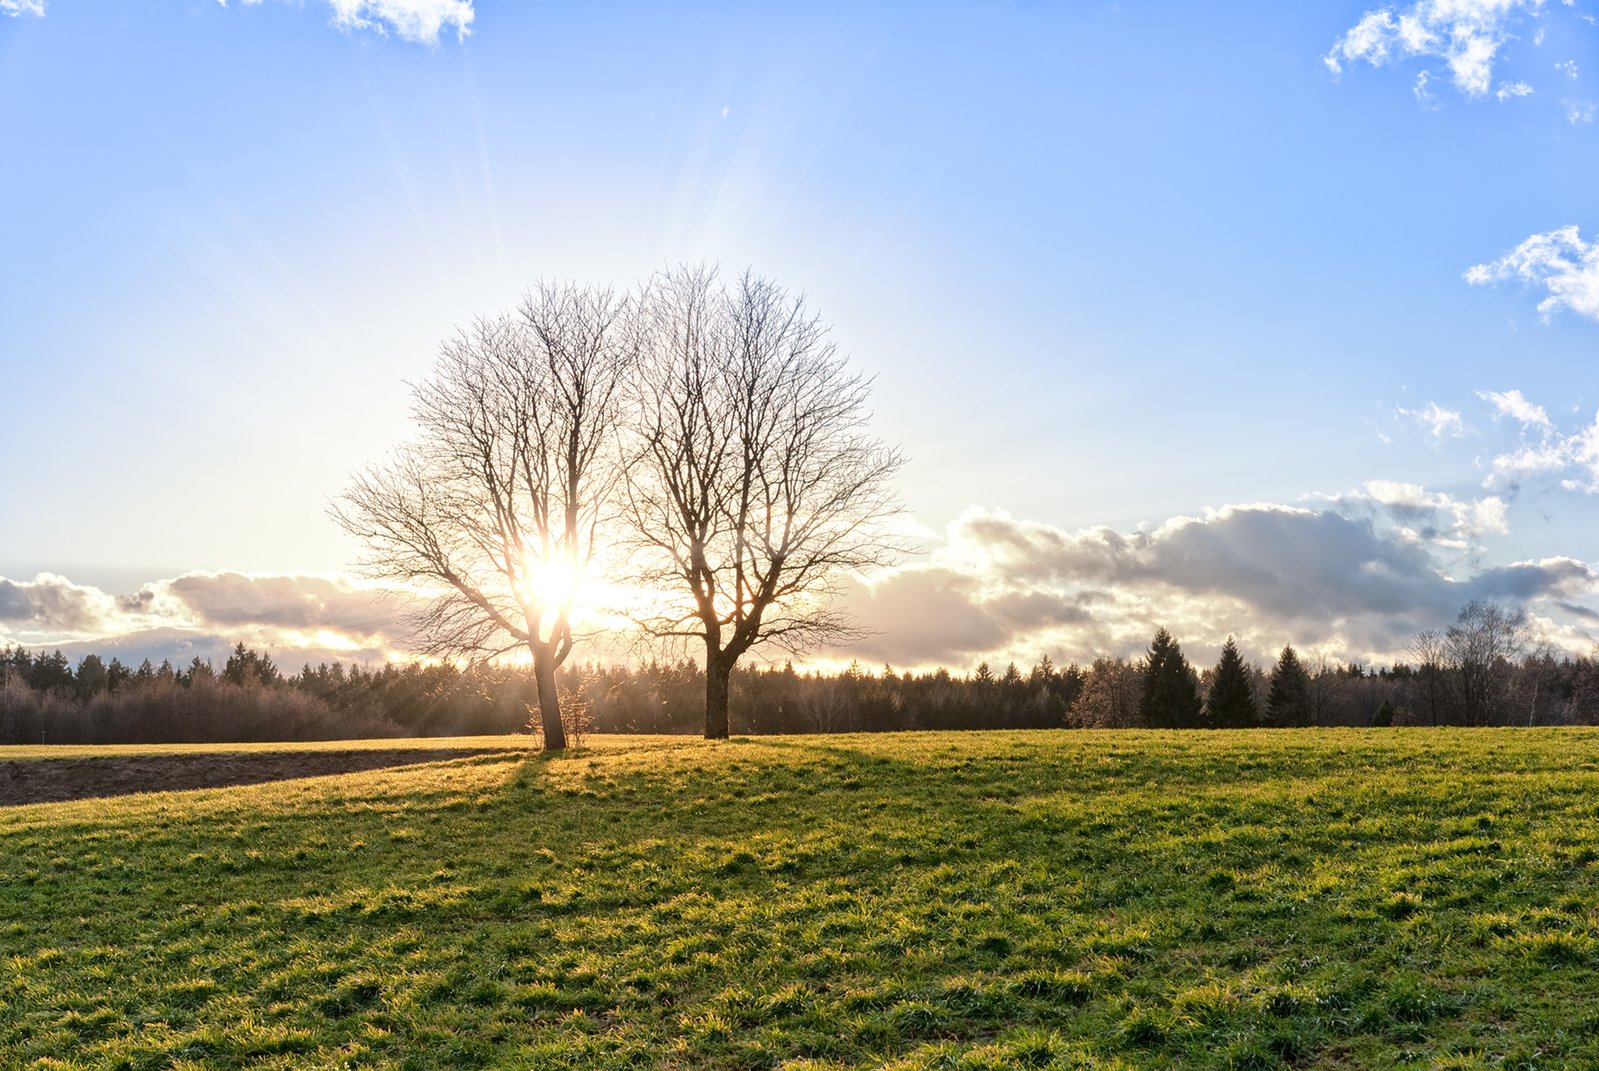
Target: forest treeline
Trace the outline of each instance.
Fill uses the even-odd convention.
[[[1229,638],[1215,666],[1197,669],[1171,634],[1161,628],[1141,658],[1105,657],[1060,667],[1046,656],[1030,667],[977,665],[970,673],[871,671],[854,664],[839,673],[799,672],[791,665],[736,669],[731,680],[733,732],[774,733],[1072,727],[1196,728],[1424,725],[1599,724],[1599,658],[1561,657],[1529,647],[1523,614],[1475,601],[1445,631],[1421,633],[1410,646],[1411,660],[1380,668],[1303,658],[1289,645],[1268,668],[1248,664]],[[199,657],[180,669],[167,662],[131,667],[90,653],[74,665],[61,653],[0,648],[0,743],[221,742],[506,733],[529,730],[532,681],[526,668],[496,664],[390,663],[375,669],[333,662],[284,674],[269,656],[238,644],[220,669]],[[629,665],[568,665],[557,676],[574,733],[693,733],[702,728],[704,680],[700,666],[686,660]]]

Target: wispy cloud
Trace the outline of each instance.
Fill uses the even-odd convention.
[[[1524,434],[1516,446],[1493,457],[1483,487],[1492,490],[1515,490],[1529,480],[1541,477],[1556,480],[1563,490],[1589,494],[1599,494],[1599,414],[1591,424],[1568,433],[1560,430],[1547,421],[1542,424],[1524,420]],[[1536,435],[1525,434],[1529,430],[1536,431]]]
[[[1501,48],[1513,35],[1513,27],[1529,12],[1536,12],[1543,0],[1422,0],[1407,7],[1386,7],[1370,11],[1336,41],[1323,61],[1334,74],[1341,74],[1346,64],[1363,61],[1378,67],[1407,57],[1444,61],[1455,87],[1469,97],[1481,98],[1493,88],[1493,68]],[[1425,79],[1416,84],[1418,99],[1430,99]],[[1524,94],[1511,87],[1500,99]]]
[[[1398,415],[1414,422],[1425,430],[1434,440],[1441,441],[1447,439],[1463,437],[1467,430],[1462,415],[1459,411],[1442,406],[1435,402],[1429,401],[1424,407],[1415,410],[1397,406],[1396,411]]]
[[[344,31],[365,31],[431,46],[437,44],[442,32],[453,31],[459,41],[469,35],[475,16],[472,0],[327,0],[333,11],[332,23]],[[243,0],[248,5],[260,4],[265,0]],[[227,0],[217,0],[225,7]]]
[[[1493,455],[1487,463],[1488,473],[1482,482],[1485,489],[1498,492],[1517,492],[1528,482],[1541,479],[1566,491],[1587,494],[1599,494],[1599,415],[1590,423],[1568,432],[1557,426],[1545,407],[1530,400],[1518,388],[1506,391],[1479,391],[1476,395],[1491,406],[1495,423],[1508,418],[1519,427],[1517,443]]]
[[[1508,417],[1525,426],[1548,429],[1552,427],[1546,411],[1543,407],[1530,402],[1518,388],[1506,392],[1486,391],[1477,392],[1478,397],[1490,403],[1494,410],[1494,418]]]
[[[0,0],[0,11],[11,17],[26,15],[44,17],[46,6],[44,0]]]
[[[1515,82],[1513,83],[1501,83],[1495,93],[1496,98],[1501,101],[1533,95],[1533,87],[1524,82]]]
[[[1585,242],[1575,224],[1528,237],[1514,249],[1497,260],[1473,266],[1463,276],[1469,284],[1479,285],[1515,279],[1548,292],[1536,307],[1547,321],[1555,312],[1565,309],[1599,321],[1599,242]]]

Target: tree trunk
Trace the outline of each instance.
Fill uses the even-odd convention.
[[[716,651],[708,645],[705,670],[706,686],[705,739],[725,739],[729,737],[729,717],[728,712],[730,675],[734,660],[721,652]]]
[[[562,751],[566,746],[566,737],[561,718],[559,699],[554,671],[553,656],[551,652],[534,648],[534,673],[545,751]]]

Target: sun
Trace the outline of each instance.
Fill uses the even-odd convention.
[[[555,611],[571,617],[584,590],[588,570],[585,565],[566,555],[541,556],[530,552],[524,558],[522,574],[519,584],[519,592],[525,600],[547,612]]]

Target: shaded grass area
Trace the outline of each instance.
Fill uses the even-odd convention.
[[[200,753],[190,752],[14,760],[0,759],[0,806],[163,791],[177,791],[251,784],[449,760],[478,754],[504,752],[513,749],[503,744],[496,747],[311,749]]]
[[[200,755],[205,756],[293,752],[310,753],[376,750],[475,750],[528,748],[534,739],[525,735],[485,735],[477,736],[386,738],[313,741],[162,744],[56,744],[0,745],[0,760],[13,762],[64,759],[82,759]]]
[[[491,755],[438,765],[217,791],[21,807],[0,814],[0,1064],[47,1068],[376,1067],[902,1067],[1562,1067],[1599,1065],[1599,873],[1599,733],[1572,730],[927,734],[707,742],[613,737],[561,758]]]

